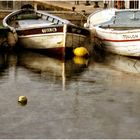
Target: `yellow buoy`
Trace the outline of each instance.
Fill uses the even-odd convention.
[[[88,59],[84,58],[85,57],[74,56],[73,59],[74,63],[80,65],[88,65]]]
[[[89,56],[89,54],[88,50],[84,47],[78,47],[73,50],[74,55],[81,57],[85,56]]]
[[[19,96],[18,102],[22,105],[26,105],[27,103],[27,97],[25,96]]]

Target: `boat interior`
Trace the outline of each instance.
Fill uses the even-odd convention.
[[[61,25],[65,23],[65,22],[68,23],[68,21],[66,20],[64,20],[54,16],[47,13],[44,13],[31,10],[27,11],[27,10],[25,11],[21,11],[21,13],[16,13],[16,14],[11,16],[11,18],[9,18],[8,23],[11,26],[15,28],[21,29],[24,28],[41,27],[55,25]]]
[[[136,29],[140,29],[140,11],[116,11],[114,16],[108,21],[100,24],[99,27],[102,28],[116,30],[129,30]]]

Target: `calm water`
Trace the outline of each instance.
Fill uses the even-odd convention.
[[[68,138],[140,138],[140,82],[140,60],[109,54],[107,55],[98,53],[89,59],[82,59],[74,57],[66,62],[40,54],[28,51],[18,54],[14,53],[0,54],[0,138]],[[21,95],[25,95],[28,99],[27,105],[21,106],[18,102],[18,97]]]

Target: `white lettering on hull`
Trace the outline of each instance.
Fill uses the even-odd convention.
[[[139,36],[136,34],[137,35],[133,34],[135,35],[123,35],[124,40],[125,39],[129,39],[127,40],[132,39],[138,39]]]
[[[42,33],[46,33],[57,32],[57,28],[45,28],[47,29],[42,29]]]

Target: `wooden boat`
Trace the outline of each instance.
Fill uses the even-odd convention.
[[[136,9],[124,9],[120,10],[116,9],[104,9],[106,10],[97,11],[89,16],[85,25],[87,27],[92,31],[94,40],[96,45],[96,46],[100,46],[101,48],[117,54],[129,56],[134,56],[139,57],[140,55],[140,10]]]
[[[90,32],[86,29],[77,26],[73,24],[69,21],[50,14],[44,11],[38,11],[30,9],[22,9],[13,12],[6,16],[3,20],[3,25],[11,30],[14,34],[14,36],[16,32],[18,38],[18,42],[25,48],[32,49],[47,49],[55,51],[59,53],[65,52],[65,48],[68,49],[72,49],[79,46],[83,45],[86,39],[90,34]]]

